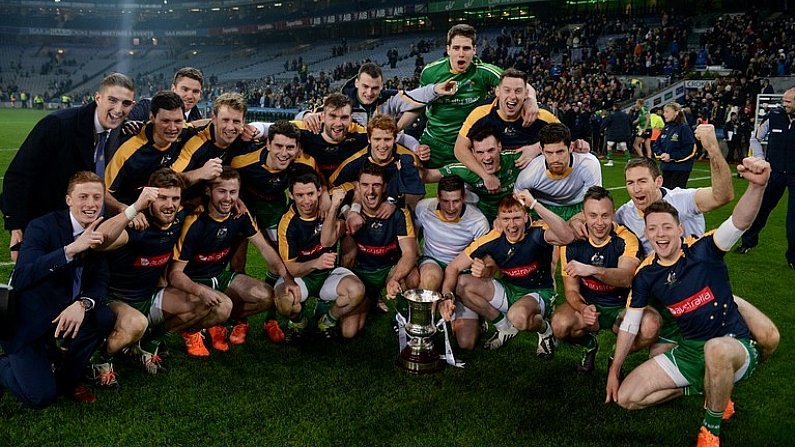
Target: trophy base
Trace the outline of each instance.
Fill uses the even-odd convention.
[[[428,374],[433,374],[443,371],[445,363],[440,359],[438,354],[432,350],[430,351],[417,351],[408,346],[400,353],[397,362],[398,367],[407,372],[413,374],[421,375]]]

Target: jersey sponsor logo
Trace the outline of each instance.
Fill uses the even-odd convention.
[[[357,242],[357,247],[360,252],[371,255],[376,256],[383,256],[397,249],[397,243],[398,242],[394,241],[384,246],[371,246],[362,244]]]
[[[209,262],[207,263],[217,262],[223,259],[229,252],[231,248],[226,248],[218,252],[209,254],[198,254],[194,256],[193,260],[200,262]]]
[[[313,255],[321,251],[323,248],[321,244],[317,244],[317,245],[311,248],[303,250],[300,250],[300,255],[308,257]]]
[[[606,284],[599,281],[588,278],[582,278],[582,284],[587,288],[595,292],[609,292],[616,291],[617,287]]]
[[[133,265],[137,267],[160,267],[167,264],[171,258],[173,251],[165,254],[151,257],[140,256],[134,261]]]
[[[339,164],[328,164],[318,163],[317,165],[320,170],[323,171],[335,171],[339,166]]]
[[[680,317],[688,313],[695,311],[713,301],[716,299],[714,294],[709,286],[707,286],[695,294],[679,302],[666,306],[674,317]]]
[[[538,262],[534,262],[529,265],[512,268],[500,268],[501,272],[506,276],[513,278],[518,278],[527,276],[535,272],[538,268]]]
[[[252,188],[247,188],[250,193],[258,198],[263,199],[261,200],[271,201],[284,198],[284,193],[278,194],[280,195],[260,194],[256,189]]]

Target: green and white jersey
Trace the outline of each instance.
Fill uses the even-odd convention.
[[[454,163],[438,169],[443,176],[452,175],[460,177],[479,198],[478,206],[490,223],[496,218],[497,212],[497,206],[500,200],[507,195],[513,192],[520,171],[515,165],[515,161],[521,156],[520,152],[503,150],[500,155],[500,167],[495,175],[500,181],[500,191],[496,193],[489,193],[484,184],[483,179],[474,173],[461,163]]]
[[[444,82],[452,78],[458,83],[457,92],[451,96],[443,96],[428,104],[426,111],[428,122],[425,131],[432,137],[446,141],[452,146],[464,121],[472,110],[487,96],[491,89],[499,84],[502,70],[494,65],[483,63],[476,56],[467,70],[462,73],[453,73],[450,64],[449,57],[444,57],[425,66],[421,74],[420,85],[424,86]]]
[[[568,206],[580,204],[583,200],[585,193],[590,186],[602,186],[602,177],[600,164],[597,158],[592,154],[570,153],[570,165],[562,175],[556,175],[547,170],[546,159],[542,156],[536,157],[519,175],[515,185],[515,193],[527,189],[540,202],[546,206]]]

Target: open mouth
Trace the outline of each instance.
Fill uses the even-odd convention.
[[[510,100],[506,101],[506,112],[512,113],[515,112],[518,104],[518,101],[514,100]]]

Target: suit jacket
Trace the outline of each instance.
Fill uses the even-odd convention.
[[[83,106],[56,111],[40,120],[31,131],[7,169],[3,182],[3,190],[0,202],[5,219],[5,228],[9,230],[16,229],[24,229],[30,221],[49,212],[65,208],[65,197],[69,178],[75,173],[82,170],[94,171],[94,116],[97,106],[93,102]]]
[[[89,250],[81,254],[83,259],[79,261],[77,257],[71,262],[66,261],[64,247],[73,241],[71,220],[66,209],[47,214],[30,222],[13,272],[11,282],[17,293],[19,309],[16,334],[12,339],[1,343],[6,353],[14,353],[35,340],[47,334],[53,327],[52,321],[68,306],[73,302],[72,280],[78,261],[83,263],[80,296],[93,298],[99,307],[107,293],[109,270],[103,254]]]

